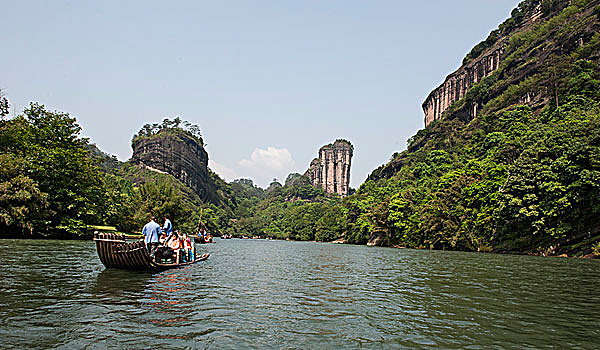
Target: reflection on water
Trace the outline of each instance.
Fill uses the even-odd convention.
[[[183,292],[190,289],[192,286],[190,282],[191,280],[186,273],[182,273],[182,270],[171,270],[158,275],[149,287],[150,297],[149,295],[150,302],[146,304],[149,308],[151,313],[157,316],[152,322],[155,326],[177,326],[185,322],[190,311],[191,303]],[[187,337],[178,337],[184,339]]]
[[[153,276],[152,273],[134,271],[130,271],[114,269],[103,269],[97,276],[91,291],[92,296],[98,298],[105,298],[109,297],[113,299],[117,296],[125,296],[123,297],[137,295],[146,288]]]
[[[219,349],[274,348],[535,348],[548,347],[571,348],[595,348],[600,338],[600,284],[600,261],[485,254],[404,250],[309,243],[232,239],[197,247],[212,254],[208,260],[185,268],[153,273],[107,270],[99,263],[92,241],[34,241],[0,240],[1,281],[0,296],[0,336],[3,340],[2,347],[22,348],[31,344],[36,348],[210,348]]]

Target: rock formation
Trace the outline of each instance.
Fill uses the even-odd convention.
[[[158,132],[156,135],[145,137],[136,137],[132,142],[133,154],[131,159],[131,163],[141,165],[151,170],[167,173],[175,177],[193,190],[204,200],[208,199],[212,181],[211,181],[208,170],[208,155],[203,146],[196,138],[184,132],[178,132],[177,130],[169,129]]]
[[[349,141],[343,140],[337,140],[332,144],[326,145],[320,148],[319,153],[319,157],[314,159],[311,163],[309,168],[304,175],[308,177],[314,186],[323,188],[326,193],[336,193],[342,196],[347,196],[349,191],[349,187],[351,160],[353,153],[353,147]]]
[[[441,118],[443,112],[454,102],[463,98],[471,87],[482,79],[492,74],[499,66],[504,49],[502,46],[491,51],[466,65],[461,66],[458,70],[448,76],[445,80],[443,84],[431,92],[422,105],[425,116],[425,127],[432,122]],[[472,117],[476,116],[477,108],[475,104],[471,113]]]
[[[497,70],[504,58],[505,47],[508,45],[508,38],[510,34],[527,28],[540,19],[543,15],[541,2],[538,2],[530,11],[529,10],[519,24],[509,29],[501,27],[496,31],[497,39],[490,37],[485,41],[493,42],[493,45],[483,50],[469,61],[463,63],[459,69],[447,76],[443,83],[429,94],[422,105],[425,116],[424,118],[425,126],[427,126],[432,122],[441,118],[443,113],[449,108],[451,104],[465,97],[469,89],[486,77],[490,76],[493,72]],[[475,103],[468,106],[467,111],[470,117],[476,117],[479,105]]]

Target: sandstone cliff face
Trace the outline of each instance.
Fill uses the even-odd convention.
[[[443,84],[430,93],[422,105],[425,116],[425,127],[432,122],[441,118],[443,112],[447,110],[452,103],[463,98],[471,87],[482,79],[492,74],[499,66],[504,49],[503,47],[498,47],[466,65],[461,66],[458,70],[448,76],[445,80]],[[475,104],[471,112],[471,116],[476,116],[477,108]]]
[[[131,160],[132,163],[144,166],[152,170],[167,173],[175,177],[193,190],[204,200],[209,199],[210,179],[207,167],[208,165],[208,155],[202,145],[194,138],[184,133],[176,133],[168,131],[161,131],[156,136],[136,138],[132,143],[133,153]]]
[[[314,186],[323,188],[326,193],[336,193],[342,196],[347,196],[349,191],[349,187],[351,160],[353,153],[353,147],[348,141],[342,140],[337,140],[332,144],[326,145],[320,148],[319,153],[319,158],[315,158],[311,163],[309,168],[304,175],[308,177]]]
[[[427,126],[432,122],[441,118],[443,113],[449,108],[452,103],[461,99],[465,96],[471,87],[498,69],[504,58],[505,48],[508,43],[508,36],[511,34],[529,27],[543,17],[541,2],[540,0],[526,16],[518,26],[501,34],[501,36],[494,45],[481,52],[477,57],[459,67],[459,69],[447,76],[443,83],[429,94],[422,105],[425,116],[424,118],[425,126]],[[476,103],[467,107],[467,113],[472,117],[476,117],[479,105]]]

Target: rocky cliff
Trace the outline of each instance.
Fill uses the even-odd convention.
[[[461,66],[458,70],[451,74],[445,79],[444,83],[430,93],[424,102],[422,106],[425,116],[425,127],[435,120],[440,119],[442,115],[452,103],[459,100],[464,97],[469,89],[480,80],[488,76],[498,68],[501,60],[504,49],[500,44],[477,59],[465,65]],[[470,112],[472,116],[476,116],[477,110],[477,105],[474,105]]]
[[[492,32],[486,40],[478,44],[465,58],[461,67],[446,77],[443,83],[431,92],[422,104],[425,126],[442,117],[443,113],[447,111],[452,104],[464,98],[469,90],[499,69],[504,60],[514,52],[506,48],[512,44],[510,37],[518,33],[532,30],[536,26],[548,19],[570,4],[571,0],[528,0],[522,2],[511,14],[510,18],[500,25],[498,29]],[[475,101],[471,100],[468,104],[462,107],[465,114],[471,118],[476,117],[482,105],[482,101]],[[531,101],[531,96],[525,94],[520,102],[526,103]]]
[[[214,186],[210,177],[208,167],[208,155],[202,145],[197,138],[184,132],[178,132],[172,129],[165,129],[154,135],[134,138],[132,142],[133,154],[131,159],[131,163],[143,166],[151,170],[170,174],[195,191],[203,200],[207,200],[211,198],[211,193]]]
[[[336,193],[342,196],[347,196],[349,191],[351,159],[353,155],[353,147],[350,142],[343,140],[337,140],[332,144],[326,145],[320,148],[319,153],[319,157],[314,159],[311,163],[309,168],[304,175],[308,177],[314,186],[323,188],[326,193]]]

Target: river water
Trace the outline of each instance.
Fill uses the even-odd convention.
[[[261,349],[368,348],[379,349],[402,348],[518,349],[529,348],[598,348],[600,341],[600,261],[504,255],[380,248],[300,242],[231,239],[197,247],[199,251],[212,253],[208,260],[183,268],[157,273],[144,273],[105,269],[98,259],[93,241],[0,240],[0,348],[136,348]]]

